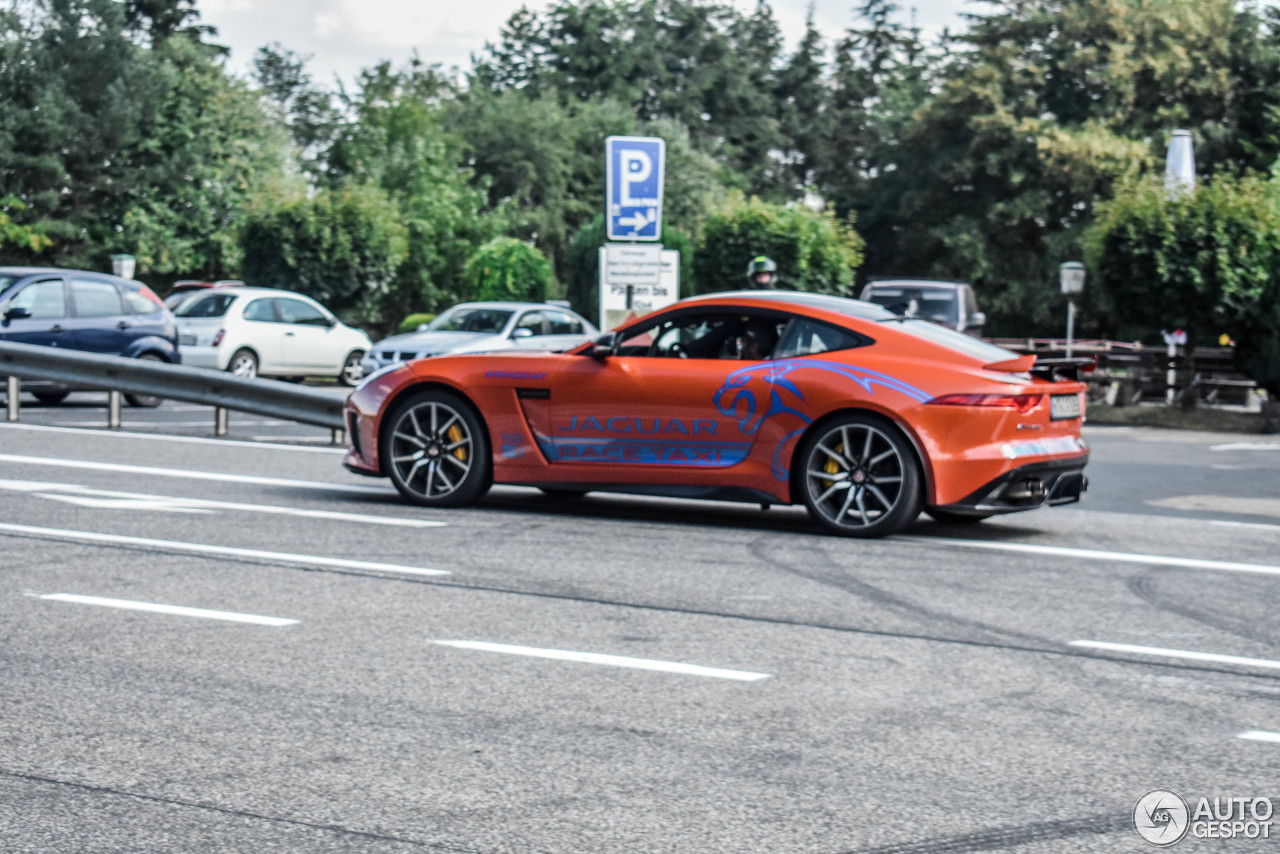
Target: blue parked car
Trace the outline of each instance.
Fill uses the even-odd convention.
[[[48,268],[0,267],[0,341],[59,347],[113,355],[179,363],[177,328],[173,315],[145,284],[105,274],[85,271]],[[58,403],[74,390],[58,383],[27,381],[22,386],[44,403]],[[148,395],[125,395],[131,406],[158,406],[161,399]]]

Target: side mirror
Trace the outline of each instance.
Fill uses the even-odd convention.
[[[510,337],[513,339],[523,339],[533,337],[533,330],[526,328],[517,328],[511,333]]]
[[[616,355],[619,340],[617,332],[608,332],[596,338],[592,346],[587,352],[594,358],[602,360],[610,356]]]
[[[966,328],[980,328],[986,325],[986,314],[980,311],[969,316]]]
[[[4,315],[6,321],[18,319],[29,319],[31,316],[31,311],[25,307],[14,307],[7,310]]]

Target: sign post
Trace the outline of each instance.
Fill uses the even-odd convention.
[[[1086,275],[1086,269],[1081,262],[1067,262],[1060,265],[1060,284],[1062,293],[1068,294],[1068,315],[1067,322],[1066,355],[1069,359],[1072,356],[1075,312],[1073,295],[1082,293]]]
[[[656,241],[660,240],[665,161],[665,142],[660,138],[610,136],[606,141],[606,227],[608,240]]]

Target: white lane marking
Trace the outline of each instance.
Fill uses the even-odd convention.
[[[556,660],[586,663],[643,670],[665,672],[742,681],[756,681],[769,678],[771,674],[701,666],[683,663],[583,652],[536,648],[476,641],[446,640],[434,640],[434,644],[458,648]]]
[[[146,427],[210,427],[212,422],[207,420],[193,421],[180,421],[158,420],[156,421],[136,421],[122,422],[122,426],[131,428]],[[235,421],[236,426],[247,427],[261,427],[272,426],[297,425],[298,422],[287,420],[270,420],[262,421],[247,419]],[[67,421],[51,422],[50,426],[67,427],[80,427],[105,426],[101,420],[93,421]],[[326,429],[317,427],[317,431]],[[151,435],[149,432],[142,435]]]
[[[1271,451],[1280,450],[1280,443],[1274,442],[1235,442],[1221,444],[1210,446],[1210,450],[1215,451],[1229,451],[1236,450],[1259,451]]]
[[[1280,732],[1272,732],[1252,730],[1238,734],[1237,738],[1253,741],[1276,743],[1280,743]]]
[[[150,441],[161,441],[239,447],[245,447],[275,450],[288,450],[312,453],[345,454],[346,448],[316,448],[282,444],[270,444],[262,442],[187,436],[178,436],[155,433],[120,431],[113,431],[105,429],[89,429],[16,423],[0,422],[0,429],[9,429],[64,433],[68,434],[143,439]],[[164,422],[153,422],[160,425]]]
[[[329,557],[305,555],[126,536],[102,533],[46,528],[5,523],[0,523],[0,533],[23,534],[117,545],[139,546],[171,551],[268,560],[289,563],[351,569],[360,569],[428,576],[449,575],[449,571]]]
[[[295,508],[279,506],[101,490],[75,484],[53,483],[0,479],[0,489],[36,494],[40,497],[104,509],[131,509],[205,513],[220,510],[245,511],[257,514],[280,515],[378,525],[421,528],[445,527],[448,523],[437,521]],[[71,493],[62,495],[46,493]]]
[[[60,593],[42,595],[37,598],[47,600],[141,611],[277,627],[298,624],[298,620],[170,605],[140,602],[128,600]]]
[[[938,538],[905,536],[898,539],[915,543],[1052,556],[1086,560],[1096,560],[1126,563],[1248,573],[1280,576],[1280,566],[1266,565],[1132,553],[1015,543],[1008,543],[950,538]]]
[[[256,443],[260,441],[265,442],[271,441],[282,442],[305,442],[318,443],[323,442],[327,444],[330,441],[328,437],[315,435],[307,436],[271,435],[250,436],[250,438]]]
[[[1237,665],[1271,669],[1280,669],[1280,661],[1162,648],[1086,640],[1070,641],[1071,646],[1117,652]]]
[[[1221,520],[1214,520],[1209,523],[1216,526],[1229,527],[1263,530],[1267,530],[1276,532],[1280,532],[1280,525],[1264,523],[1256,523]]]
[[[391,487],[370,486],[274,478],[249,475],[242,475],[97,462],[0,454],[0,461],[28,465],[38,465],[85,470],[113,472],[141,475],[269,486],[277,486],[343,492],[352,494],[390,496],[396,494]]]

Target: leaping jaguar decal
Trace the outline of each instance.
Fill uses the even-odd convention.
[[[776,416],[790,414],[801,420],[801,426],[785,435],[776,447],[771,464],[773,475],[779,480],[787,480],[790,471],[781,455],[790,440],[801,435],[814,419],[784,402],[784,394],[791,395],[798,401],[804,401],[804,396],[790,375],[801,370],[809,369],[834,373],[855,382],[869,395],[873,395],[876,387],[898,392],[923,403],[932,397],[919,388],[885,374],[836,362],[796,358],[751,365],[732,372],[715,394],[714,404],[722,415],[736,419],[741,433],[754,436],[765,422]],[[768,389],[768,408],[761,411],[753,381],[762,379]]]

